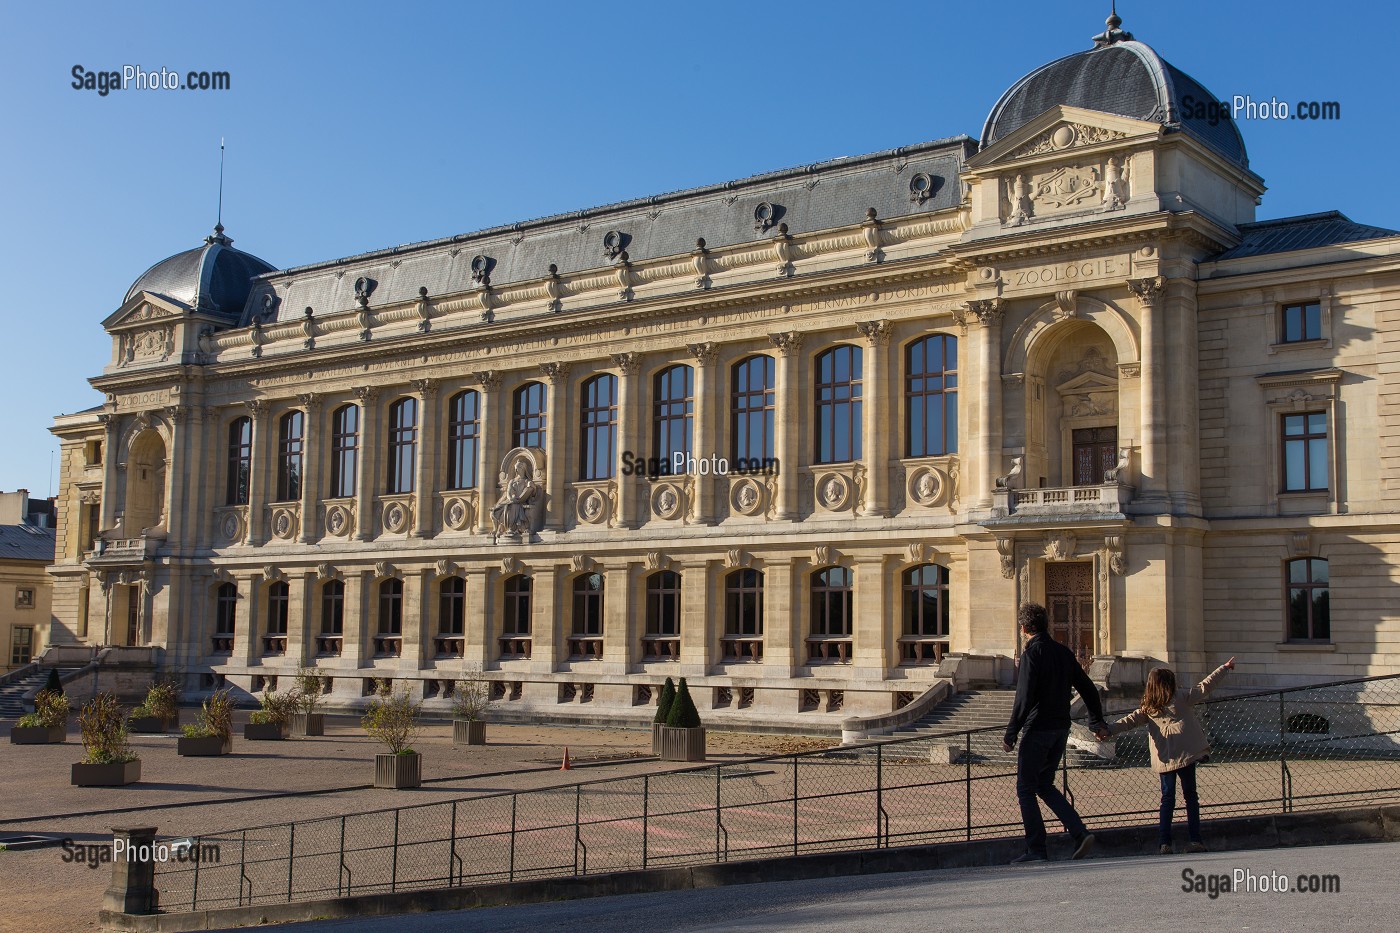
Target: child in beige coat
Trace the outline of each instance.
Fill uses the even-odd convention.
[[[1196,765],[1210,753],[1209,742],[1194,712],[1194,706],[1206,698],[1225,672],[1234,668],[1233,657],[1191,689],[1178,690],[1174,672],[1167,668],[1156,668],[1149,673],[1141,705],[1138,709],[1107,726],[1107,735],[1120,734],[1142,725],[1148,727],[1152,765],[1160,780],[1159,838],[1161,855],[1173,853],[1171,831],[1175,807],[1176,785],[1180,780],[1186,810],[1190,853],[1207,851],[1201,837],[1196,775]]]

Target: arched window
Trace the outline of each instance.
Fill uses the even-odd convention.
[[[646,627],[643,639],[643,657],[649,659],[679,659],[679,649],[681,594],[681,575],[673,571],[659,571],[648,576],[646,586]]]
[[[957,452],[958,422],[957,388],[958,384],[957,338],[949,335],[935,334],[913,341],[906,350],[906,425],[905,450],[908,457],[940,456]]]
[[[417,398],[405,397],[392,404],[389,410],[389,437],[387,483],[386,492],[390,494],[414,492],[415,478],[417,431]]]
[[[226,505],[246,505],[249,500],[249,486],[252,456],[252,423],[249,417],[244,416],[236,419],[229,425],[227,455]]]
[[[479,394],[473,390],[466,390],[452,397],[449,403],[449,442],[448,489],[470,489],[477,487],[477,467],[480,426]]]
[[[862,458],[862,352],[858,346],[838,345],[823,352],[816,359],[815,462],[820,464],[850,462]]]
[[[853,600],[853,574],[848,568],[834,566],[812,573],[810,583],[811,612],[810,617],[810,633],[807,639],[809,663],[838,662],[843,663],[851,661]]]
[[[279,421],[279,430],[277,492],[277,501],[291,501],[299,499],[301,495],[303,460],[304,428],[304,414],[297,410],[286,413]]]
[[[735,364],[732,370],[731,435],[734,460],[739,464],[770,461],[775,457],[775,405],[776,389],[775,362],[772,357],[759,355],[747,358]]]
[[[547,390],[543,383],[529,381],[514,392],[512,443],[514,447],[533,447],[542,448],[546,446],[547,408]]]
[[[378,631],[375,637],[377,656],[396,657],[400,655],[401,645],[403,602],[403,582],[396,578],[391,578],[382,581],[379,586]]]
[[[517,574],[505,580],[504,589],[502,633],[500,640],[501,658],[529,658],[531,651],[532,580],[523,574]]]
[[[924,564],[907,569],[902,576],[902,632],[899,642],[902,663],[928,663],[940,661],[948,649],[950,608],[948,595],[949,573],[947,568],[933,564]]]
[[[352,404],[341,407],[334,412],[332,423],[332,453],[330,498],[346,498],[355,496],[356,492],[358,450],[359,446],[359,408]]]
[[[441,657],[462,657],[464,649],[465,594],[465,580],[458,576],[451,576],[442,580],[439,586],[439,605],[437,647],[437,654]]]
[[[581,421],[582,432],[580,480],[599,480],[613,477],[616,463],[617,401],[617,378],[606,373],[594,377],[585,382],[582,388]]]
[[[761,661],[763,629],[763,574],[756,570],[744,568],[731,572],[725,579],[725,633],[722,640],[723,656],[726,661]]]
[[[654,379],[654,434],[653,455],[662,465],[663,470],[670,469],[675,473],[683,472],[683,462],[681,469],[675,469],[673,454],[682,454],[682,460],[693,452],[694,384],[693,368],[688,365],[678,364],[662,370]]]
[[[603,654],[604,596],[604,583],[602,575],[597,573],[579,575],[573,582],[573,595],[572,633],[569,639],[572,658],[577,659],[601,659]]]
[[[1288,640],[1296,642],[1330,642],[1330,593],[1328,560],[1313,558],[1301,558],[1287,561],[1288,625]]]
[[[344,624],[345,585],[342,581],[332,579],[323,584],[321,594],[321,608],[320,633],[317,639],[318,654],[325,656],[339,656],[341,652]]]
[[[269,654],[282,654],[286,652],[290,601],[290,587],[285,581],[275,581],[268,586],[268,614],[266,632],[264,639],[264,653]]]
[[[236,626],[238,594],[237,586],[230,582],[224,582],[217,587],[215,595],[215,621],[212,650],[217,654],[228,654],[232,652]]]

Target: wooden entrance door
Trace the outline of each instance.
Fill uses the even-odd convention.
[[[1045,569],[1046,603],[1049,616],[1051,637],[1071,648],[1082,664],[1087,667],[1094,653],[1093,594],[1093,580],[1092,561],[1046,562]]]
[[[1074,429],[1072,433],[1073,457],[1073,486],[1101,485],[1105,480],[1105,473],[1115,466],[1118,458],[1116,426]]]

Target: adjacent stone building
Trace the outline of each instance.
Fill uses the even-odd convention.
[[[31,501],[25,488],[13,492],[0,494],[0,644],[5,652],[0,674],[25,666],[45,648],[48,639],[52,588],[52,582],[46,571],[54,559],[55,534],[52,522],[52,505],[47,500]]]
[[[305,664],[322,670],[334,701],[355,702],[375,676],[410,681],[432,698],[469,662],[485,665],[503,709],[607,717],[639,712],[665,675],[687,675],[712,719],[791,723],[891,711],[941,679],[1008,682],[1017,651],[1016,604],[1045,601],[1060,637],[1107,683],[1132,687],[1155,662],[1198,673],[1233,653],[1245,687],[1306,682],[1399,670],[1400,350],[1400,234],[1330,213],[1256,222],[1264,181],[1251,170],[1239,128],[1182,103],[1217,99],[1113,20],[1092,47],[1032,71],[997,100],[978,139],[961,136],[282,271],[236,248],[222,230],[142,274],[106,321],[114,355],[95,384],[106,403],[54,423],[63,448],[53,641],[148,646],[194,690],[226,682],[257,690]]]

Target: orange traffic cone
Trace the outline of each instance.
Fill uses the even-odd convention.
[[[560,770],[571,770],[571,764],[569,750],[566,745],[562,763]]]

